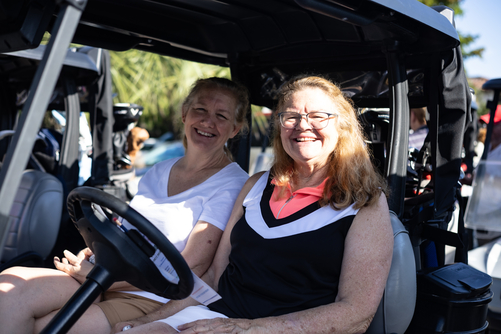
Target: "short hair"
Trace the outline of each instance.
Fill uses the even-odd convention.
[[[377,173],[372,164],[363,132],[357,118],[352,102],[344,95],[339,87],[330,81],[320,76],[301,75],[291,79],[283,85],[278,95],[278,101],[274,121],[275,126],[273,144],[275,158],[271,173],[277,185],[283,187],[287,185],[295,173],[293,160],[284,150],[280,136],[281,128],[278,118],[278,113],[282,112],[285,104],[294,93],[309,88],[319,88],[336,103],[339,113],[337,120],[338,142],[336,147],[329,157],[328,179],[323,192],[323,198],[320,202],[321,206],[329,204],[333,209],[341,209],[355,203],[355,208],[359,208],[373,204],[378,200],[382,190],[387,194],[387,187],[383,178]]]
[[[240,131],[245,133],[248,129],[247,113],[250,107],[248,91],[246,87],[234,81],[225,78],[215,77],[211,77],[207,78],[202,78],[195,81],[189,93],[182,104],[182,112],[183,116],[193,102],[195,96],[203,90],[212,89],[224,90],[230,93],[235,97],[237,104],[235,111],[235,124],[241,127]],[[225,153],[233,160],[232,154],[226,146],[224,146]],[[183,136],[183,144],[186,150],[188,148],[186,136]]]

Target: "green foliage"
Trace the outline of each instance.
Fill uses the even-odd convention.
[[[475,35],[464,34],[458,30],[461,46],[461,51],[464,59],[475,57],[482,57],[482,53],[484,52],[484,48],[472,49],[468,47],[479,37]],[[443,5],[448,7],[454,10],[455,16],[460,16],[464,14],[460,4],[465,0],[417,0],[428,6],[432,6]]]
[[[139,122],[139,126],[146,128],[152,137],[156,137],[167,131],[172,131],[179,137],[181,130],[181,122],[180,107],[191,86],[195,80],[201,77],[217,76],[222,77],[229,77],[229,69],[221,67],[196,63],[136,50],[131,50],[124,52],[110,52],[113,83],[113,89],[115,94],[114,103],[122,102],[135,103],[143,106],[144,110]]]

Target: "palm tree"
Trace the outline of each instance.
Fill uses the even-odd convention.
[[[135,103],[143,106],[144,110],[140,120],[139,126],[146,128],[154,138],[167,131],[171,131],[178,135],[180,134],[180,106],[190,87],[197,78],[214,76],[229,77],[230,73],[228,68],[191,62],[136,50],[130,50],[125,52],[110,52],[111,62],[111,70],[113,81],[113,88],[115,93],[114,102],[124,102]]]

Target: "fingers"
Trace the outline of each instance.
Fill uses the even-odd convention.
[[[121,322],[116,324],[114,324],[116,325],[112,328],[111,333],[112,334],[120,332],[122,332],[126,326],[130,326],[131,327],[126,329],[126,330],[130,329],[134,327],[132,322]]]
[[[81,262],[81,259],[80,259],[68,250],[64,250],[63,253],[65,257],[68,261],[68,262],[72,263],[76,263]],[[64,257],[63,260],[64,262]]]
[[[83,259],[87,259],[94,254],[93,253],[88,247],[79,252],[78,257]]]
[[[176,329],[180,330],[182,334],[198,333],[236,333],[237,328],[236,328],[235,324],[231,323],[230,319],[222,318],[216,318],[212,319],[200,320],[181,325]]]

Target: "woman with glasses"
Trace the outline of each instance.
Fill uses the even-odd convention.
[[[274,142],[275,160],[271,170],[251,177],[240,193],[212,264],[203,279],[215,289],[222,298],[206,307],[197,304],[193,300],[171,301],[157,311],[154,317],[141,318],[126,324],[132,327],[129,333],[176,333],[176,329],[184,333],[362,333],[367,329],[382,297],[391,262],[393,238],[385,192],[385,183],[372,166],[353,107],[336,85],[321,77],[300,76],[292,79],[282,87],[278,101]],[[116,332],[124,329],[115,327]]]

